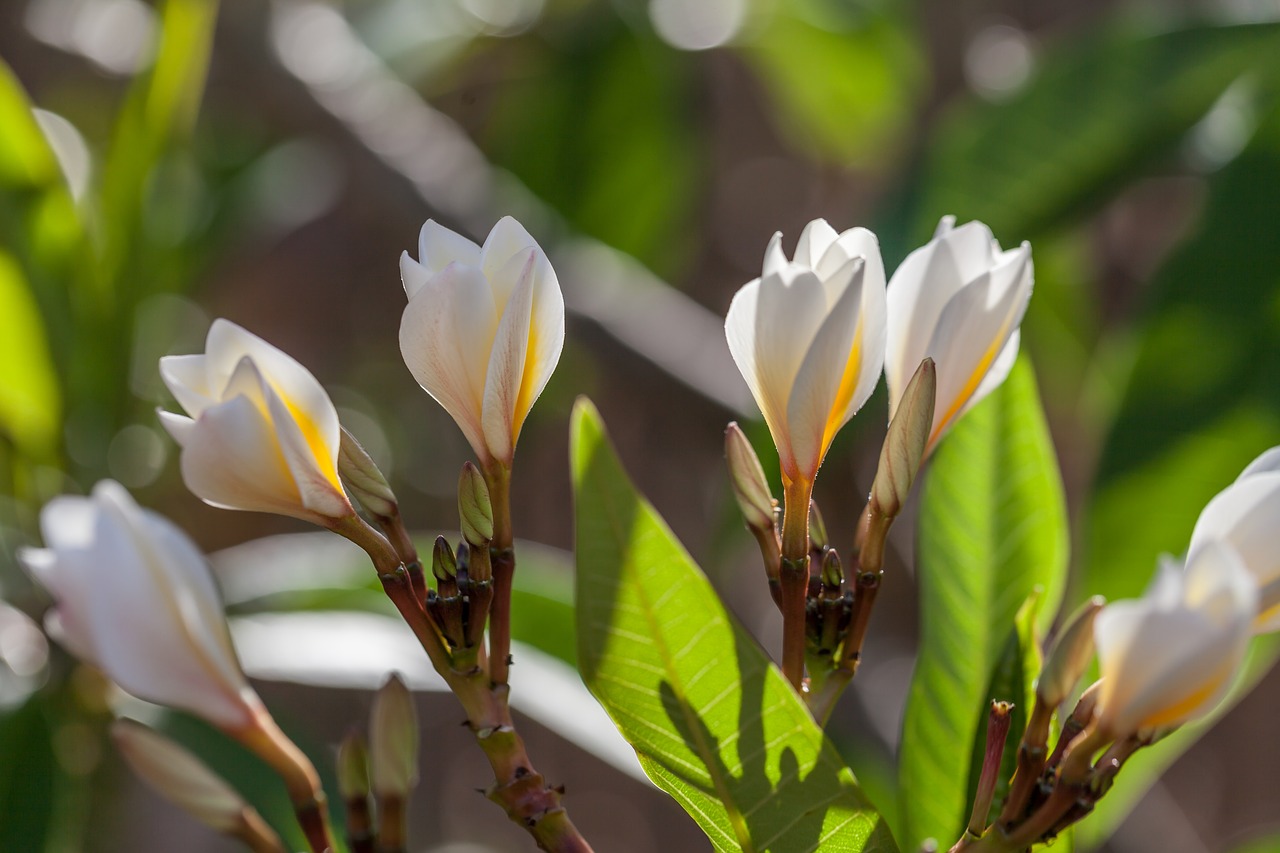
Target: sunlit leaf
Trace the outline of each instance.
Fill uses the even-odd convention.
[[[13,257],[0,249],[0,370],[5,378],[0,384],[0,432],[8,436],[19,448],[34,458],[50,457],[61,438],[61,396],[57,375],[51,359],[43,318],[21,269]]]
[[[579,660],[585,681],[636,750],[647,774],[690,813],[720,851],[829,851],[896,850],[889,832],[783,676],[725,609],[704,576],[653,509],[635,491],[610,446],[595,408],[584,401],[575,408],[571,457],[576,498]]]
[[[1280,60],[1280,26],[1263,24],[1231,27],[1199,27],[1150,35],[1119,28],[1084,36],[1047,55],[1032,81],[1010,100],[994,104],[967,102],[937,128],[918,183],[918,199],[907,227],[909,241],[928,235],[942,214],[983,220],[1007,241],[1032,237],[1106,199],[1156,158],[1168,153],[1241,74],[1275,74]]]
[[[867,165],[884,158],[911,118],[922,80],[922,58],[902,19],[865,9],[849,13],[847,20],[815,21],[814,9],[803,10],[801,6],[822,7],[832,19],[839,15],[835,4],[797,2],[773,6],[774,15],[756,37],[740,48],[774,98],[773,112],[779,131],[797,147],[838,163]]]
[[[986,701],[999,663],[1014,639],[1015,616],[1035,587],[1044,589],[1038,616],[1042,625],[1054,618],[1067,566],[1067,526],[1061,481],[1029,363],[1022,358],[1001,388],[967,414],[939,446],[926,477],[921,503],[918,562],[921,602],[921,643],[905,716],[900,759],[901,805],[905,844],[911,850],[931,836],[944,847],[960,837],[970,804],[969,780],[978,731],[986,724]],[[1022,683],[1020,652],[1008,657],[1013,682]]]

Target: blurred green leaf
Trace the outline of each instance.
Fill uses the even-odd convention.
[[[913,117],[923,78],[923,62],[919,49],[901,18],[864,9],[849,14],[849,20],[829,20],[815,23],[814,7],[821,7],[829,19],[836,15],[836,4],[795,2],[774,5],[772,18],[758,36],[739,48],[773,97],[773,116],[781,134],[799,149],[841,164],[869,166],[886,157]]]
[[[1067,523],[1061,481],[1030,365],[1023,356],[1003,385],[962,419],[940,445],[928,471],[921,500],[918,566],[921,601],[921,643],[907,706],[899,761],[904,845],[913,850],[931,836],[944,846],[961,836],[970,803],[969,781],[975,743],[987,715],[986,701],[999,664],[1009,647],[1019,609],[1037,586],[1043,589],[1038,618],[1042,626],[1054,619],[1067,569]],[[1022,675],[1017,651],[1007,657],[1011,675]]]
[[[1232,853],[1280,853],[1280,834],[1273,834],[1258,838],[1231,848]]]
[[[51,832],[56,800],[55,789],[59,773],[52,743],[52,734],[44,695],[37,694],[20,707],[0,716],[0,850],[38,853],[44,849]]]
[[[6,378],[0,385],[0,431],[8,435],[17,447],[33,458],[47,459],[53,455],[61,439],[61,399],[57,375],[51,359],[43,318],[21,269],[13,257],[0,249],[0,369]]]
[[[1212,179],[1204,212],[1195,234],[1172,255],[1151,284],[1152,299],[1143,322],[1132,371],[1098,466],[1095,499],[1088,517],[1086,562],[1081,594],[1102,594],[1111,599],[1137,595],[1148,585],[1158,554],[1184,551],[1197,515],[1210,498],[1233,480],[1250,460],[1280,439],[1280,309],[1280,245],[1267,228],[1241,226],[1273,220],[1280,191],[1280,113],[1276,113],[1262,126],[1252,144]]]
[[[1009,101],[991,105],[968,100],[936,128],[917,183],[917,197],[905,225],[904,246],[932,232],[940,216],[954,213],[960,220],[981,219],[1006,242],[1032,237],[1109,197],[1155,159],[1171,150],[1235,80],[1248,73],[1272,77],[1280,68],[1280,25],[1261,24],[1225,27],[1200,27],[1148,36],[1119,29],[1084,36],[1049,54],[1030,83]]]
[[[720,851],[831,851],[896,850],[891,835],[796,694],[758,646],[728,615],[709,583],[654,510],[634,490],[606,438],[598,413],[584,400],[574,411],[571,452],[577,520],[579,655],[583,678],[637,752],[646,773],[690,813]]]
[[[699,145],[689,116],[687,66],[677,53],[653,39],[628,28],[610,15],[609,20],[597,20],[551,50],[528,40],[522,76],[501,86],[485,145],[497,164],[509,169],[581,231],[631,255],[663,276],[677,269],[688,249],[694,190],[698,185]]]

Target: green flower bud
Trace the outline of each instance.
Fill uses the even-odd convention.
[[[348,493],[363,508],[372,515],[379,518],[390,518],[398,513],[398,504],[395,496],[382,473],[369,455],[349,431],[343,426],[341,433],[337,466],[340,477],[346,485]]]
[[[872,486],[871,499],[875,508],[883,517],[894,518],[900,512],[908,497],[915,477],[921,465],[927,447],[933,418],[936,392],[936,369],[932,359],[927,358],[922,361],[904,392],[883,444],[876,476]]]
[[[482,474],[475,465],[468,461],[463,466],[458,489],[458,501],[462,535],[465,541],[474,548],[487,548],[494,532],[493,511],[489,493]]]
[[[1105,599],[1096,595],[1083,604],[1064,624],[1052,643],[1036,685],[1037,700],[1046,707],[1053,708],[1065,701],[1086,669],[1094,652],[1093,620],[1105,604]]]
[[[725,433],[726,456],[733,492],[748,526],[754,530],[764,531],[773,529],[775,504],[759,460],[745,435],[735,422],[730,422]]]
[[[437,581],[451,581],[457,577],[457,562],[453,550],[444,536],[437,536],[434,545],[432,559],[432,572]]]
[[[370,789],[369,768],[368,764],[369,758],[365,740],[358,732],[350,732],[339,747],[336,766],[339,792],[344,800],[367,797]]]
[[[380,796],[406,797],[417,782],[419,735],[416,713],[411,693],[399,675],[393,674],[375,696],[371,713],[369,741],[370,745],[370,774],[373,790]]]

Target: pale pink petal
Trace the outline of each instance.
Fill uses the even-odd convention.
[[[487,238],[481,251],[480,267],[492,289],[494,303],[498,311],[502,311],[517,285],[524,263],[512,264],[512,260],[532,248],[536,254],[545,260],[545,254],[527,230],[513,217],[505,216],[496,223]]]
[[[460,263],[473,267],[481,267],[481,249],[476,243],[462,235],[443,226],[432,220],[427,220],[420,231],[419,240],[419,256],[417,260],[429,277],[436,274],[452,263]],[[410,299],[414,293],[408,293]]]
[[[195,422],[192,418],[158,409],[157,413],[160,423],[180,447],[185,447],[189,440]]]

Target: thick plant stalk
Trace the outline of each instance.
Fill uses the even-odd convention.
[[[809,525],[812,484],[804,481],[794,481],[786,484],[784,494],[784,515],[782,533],[782,553],[780,579],[781,610],[783,618],[783,638],[782,671],[798,693],[802,691],[804,672],[805,640],[805,607],[809,581],[810,540]]]
[[[459,671],[440,631],[416,599],[408,576],[390,544],[370,528],[356,540],[371,556],[387,594],[418,639],[436,669],[463,705],[468,725],[489,762],[495,777],[493,785],[485,791],[487,797],[505,810],[509,818],[526,829],[541,849],[550,853],[589,853],[593,850],[572,824],[562,803],[562,794],[536,771],[512,720],[508,699],[509,686],[497,682],[478,664]],[[499,510],[499,499],[495,498],[495,532]]]
[[[233,734],[252,751],[269,764],[283,780],[293,805],[298,822],[313,853],[336,850],[330,828],[325,795],[315,768],[307,757],[279,729],[271,718],[264,713],[255,725]]]
[[[485,476],[492,506],[494,529],[491,545],[491,563],[493,579],[493,596],[490,606],[490,678],[494,685],[507,684],[510,661],[510,611],[515,562],[510,511],[510,470],[499,463],[486,467]]]

